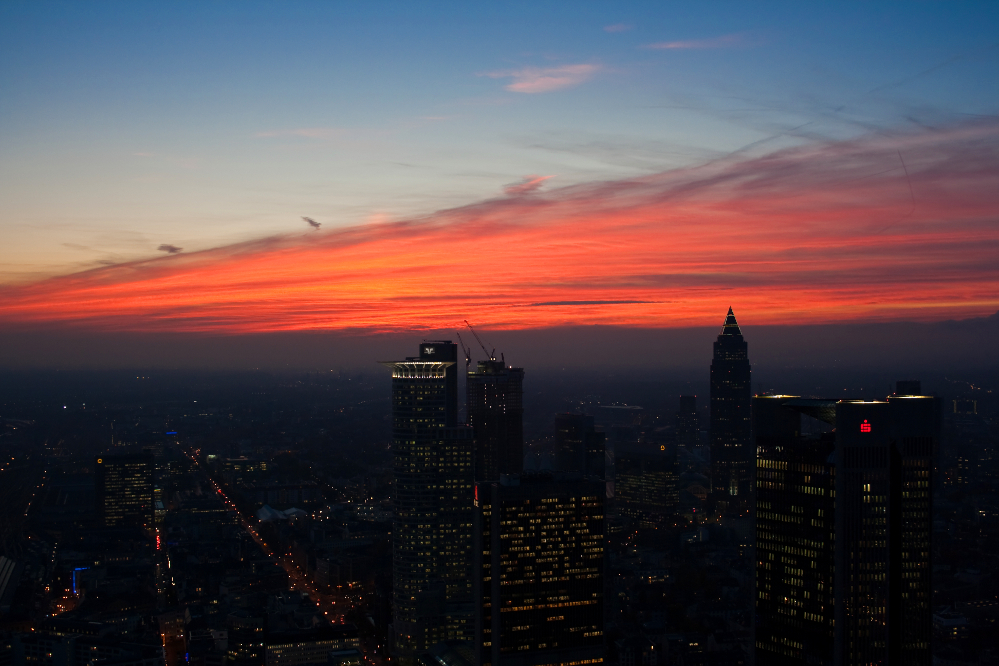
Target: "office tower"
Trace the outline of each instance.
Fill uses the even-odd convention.
[[[517,477],[505,476],[498,482],[476,484],[475,516],[476,666],[565,666],[603,663],[604,657],[604,486],[599,480],[542,473]]]
[[[473,473],[471,428],[456,425],[457,415],[456,346],[448,341],[422,343],[419,356],[382,364],[392,369],[392,424],[396,514],[393,535],[393,647],[404,663],[412,663],[413,655],[443,640],[469,640],[471,631],[471,540]]]
[[[595,430],[593,417],[581,414],[569,413],[556,414],[555,467],[560,471],[596,477],[601,479],[605,478],[606,434]]]
[[[678,481],[679,476],[675,452],[664,450],[639,451],[634,449],[617,452],[615,462],[615,503],[620,514],[634,521],[641,527],[662,527],[674,517],[679,500]]]
[[[679,445],[691,450],[699,444],[699,433],[700,425],[696,402],[696,396],[680,396],[680,406],[676,416],[675,428],[677,441]]]
[[[754,398],[754,424],[757,447],[757,664],[930,664],[931,605],[930,562],[932,517],[931,476],[940,429],[940,404],[936,398],[921,396],[891,396],[885,401],[807,400],[786,396]],[[801,413],[835,426],[835,432],[814,436],[801,436]]]
[[[788,396],[764,396],[752,398],[753,429],[757,451],[756,490],[757,621],[755,639],[757,664],[761,666],[784,664],[832,664],[834,624],[833,586],[835,495],[834,439],[831,433],[806,437],[801,435],[801,412],[794,408],[819,407],[824,404],[798,400]]]
[[[714,352],[710,372],[710,429],[712,488],[718,510],[734,509],[741,510],[747,506],[752,479],[751,462],[753,458],[751,444],[751,372],[746,344],[733,312],[730,307],[721,332],[714,344]]]
[[[98,520],[104,527],[149,526],[153,525],[154,515],[153,488],[154,484],[154,458],[149,454],[99,455],[96,460],[96,507]]]
[[[489,481],[498,480],[501,474],[520,474],[523,470],[524,445],[523,438],[523,369],[509,367],[502,361],[491,359],[478,362],[476,371],[467,373],[468,423],[474,430],[474,461],[476,481]]]

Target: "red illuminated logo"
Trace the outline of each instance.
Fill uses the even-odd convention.
[[[871,424],[865,419],[861,425],[860,426],[860,431],[863,433],[867,433],[871,432]]]

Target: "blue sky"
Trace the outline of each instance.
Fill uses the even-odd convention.
[[[163,243],[194,250],[273,234],[308,230],[299,216],[312,216],[327,228],[416,215],[501,195],[503,188],[530,175],[552,176],[546,187],[636,176],[702,163],[738,150],[758,153],[817,140],[899,131],[918,125],[949,126],[980,115],[996,115],[999,101],[999,3],[962,3],[485,3],[7,2],[0,4],[0,258],[0,282],[15,282],[154,255]]]

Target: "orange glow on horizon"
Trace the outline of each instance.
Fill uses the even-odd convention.
[[[459,326],[465,317],[486,328],[523,328],[599,324],[644,327],[716,325],[730,304],[742,319],[764,324],[905,320],[928,321],[984,315],[999,310],[999,124],[990,122],[888,138],[878,138],[790,149],[760,158],[673,171],[638,179],[597,183],[516,195],[440,212],[422,219],[266,239],[204,251],[128,263],[3,289],[0,326],[67,325],[90,329],[243,332],[320,329],[419,330]],[[898,161],[904,153],[908,181]]]

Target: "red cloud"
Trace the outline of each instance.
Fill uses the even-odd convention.
[[[446,328],[469,318],[485,328],[526,328],[586,324],[664,327],[715,324],[731,303],[742,320],[763,324],[897,320],[935,320],[990,314],[999,308],[999,125],[987,122],[889,137],[872,137],[785,150],[755,159],[725,161],[633,179],[587,184],[486,201],[412,220],[362,226],[320,235],[282,236],[200,252],[177,254],[79,273],[0,291],[0,323],[7,325],[63,325],[122,330],[267,331],[301,329],[357,329],[398,330]]]

